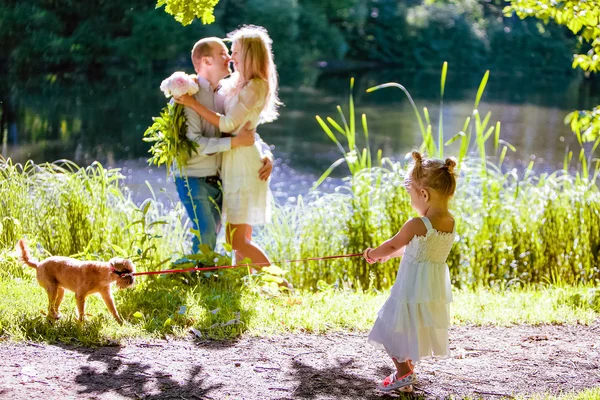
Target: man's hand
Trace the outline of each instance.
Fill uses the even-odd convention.
[[[273,164],[270,158],[268,157],[263,157],[262,159],[263,165],[260,169],[259,172],[259,176],[260,180],[264,181],[268,180],[272,172],[273,168]]]
[[[250,122],[249,120],[236,136],[232,137],[231,142],[231,148],[250,146],[254,145],[255,139],[255,129],[249,130]]]

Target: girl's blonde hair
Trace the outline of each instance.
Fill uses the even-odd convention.
[[[454,158],[448,158],[444,161],[436,159],[424,159],[419,152],[413,150],[412,155],[414,160],[414,164],[408,173],[408,180],[426,188],[431,189],[446,197],[452,197],[456,188],[456,175],[454,170],[457,164]]]
[[[268,92],[263,109],[260,116],[260,122],[270,122],[278,118],[278,107],[281,103],[278,97],[278,78],[272,52],[272,41],[265,28],[259,26],[247,25],[227,34],[232,43],[237,43],[238,48],[239,60],[242,64],[242,68],[243,77],[237,70],[230,79],[233,89],[230,94],[237,95],[248,82],[252,79],[258,78],[266,82],[268,86]]]

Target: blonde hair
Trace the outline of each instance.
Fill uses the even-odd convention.
[[[441,195],[449,198],[454,194],[456,187],[456,175],[454,169],[457,164],[454,158],[448,158],[444,161],[436,159],[424,159],[419,152],[413,150],[412,155],[414,160],[414,164],[407,174],[409,181],[414,182],[421,186],[431,189],[437,192]]]
[[[214,45],[220,45],[225,46],[224,42],[220,38],[214,37],[207,37],[209,38],[204,38],[196,42],[193,47],[191,53],[191,58],[193,63],[195,60],[199,60],[203,57],[213,56],[213,51]]]
[[[233,88],[231,95],[237,95],[248,82],[252,79],[260,79],[266,82],[268,86],[268,90],[263,109],[260,116],[260,122],[270,122],[278,118],[278,106],[282,104],[278,97],[278,78],[272,52],[272,41],[266,29],[260,26],[246,25],[228,34],[231,41],[238,46],[239,61],[242,65],[241,71],[236,71],[231,77],[231,84]]]

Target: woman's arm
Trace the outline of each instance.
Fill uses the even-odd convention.
[[[221,116],[217,113],[209,109],[197,101],[193,96],[188,95],[184,95],[173,100],[178,103],[191,108],[201,117],[214,126],[219,127],[219,123]]]
[[[372,260],[377,260],[392,256],[399,256],[403,254],[405,246],[416,236],[426,236],[427,230],[422,221],[418,218],[413,218],[404,224],[400,231],[393,237],[374,249],[367,249],[364,253],[365,258]]]
[[[262,108],[266,98],[268,87],[267,83],[259,79],[253,79],[240,91],[237,101],[230,110],[228,110],[227,115],[221,115],[212,111],[200,104],[192,96],[185,96],[175,99],[178,103],[187,105],[193,109],[209,123],[219,128],[221,132],[234,132],[243,122],[247,120],[248,115],[256,108]]]

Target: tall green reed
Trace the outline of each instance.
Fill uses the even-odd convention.
[[[9,254],[19,239],[26,236],[35,253],[43,258],[49,255],[63,255],[89,259],[104,259],[114,256],[131,257],[142,269],[155,268],[175,253],[183,253],[186,231],[181,223],[182,207],[172,209],[153,199],[148,199],[139,207],[135,205],[121,185],[123,177],[117,169],[106,169],[97,162],[84,169],[69,161],[63,161],[39,165],[29,162],[24,165],[0,158],[0,225],[0,253]],[[19,269],[12,262],[14,274],[19,274]]]
[[[597,184],[599,160],[593,156],[600,142],[596,143],[587,155],[582,146],[577,173],[569,174],[572,152],[566,156],[564,170],[549,174],[534,175],[532,162],[522,171],[504,164],[508,152],[517,150],[510,144],[500,138],[501,122],[491,123],[491,113],[481,114],[479,108],[489,77],[489,71],[485,73],[477,91],[472,114],[466,116],[462,130],[445,141],[442,123],[443,105],[447,68],[446,62],[443,67],[440,82],[440,119],[436,136],[427,108],[421,113],[406,88],[399,83],[389,83],[370,88],[368,92],[394,86],[405,93],[413,108],[422,134],[421,150],[430,156],[442,158],[455,141],[460,141],[457,158],[460,177],[452,208],[457,221],[458,239],[449,257],[449,264],[455,285],[464,287],[517,285],[564,282],[574,284],[600,281],[600,198]],[[352,174],[335,193],[316,195],[308,201],[300,200],[297,205],[286,205],[277,210],[276,223],[261,232],[260,241],[274,258],[301,258],[344,253],[359,253],[366,247],[376,245],[395,234],[406,220],[415,215],[402,185],[408,165],[385,159],[376,168],[360,159],[347,156],[356,148],[352,118],[355,112],[351,93],[349,105],[351,119],[349,124],[338,106],[345,130],[330,117],[326,121],[346,139],[347,150],[319,116],[317,121],[343,154],[321,178],[317,185],[337,166],[346,161]],[[397,260],[369,268],[359,257],[326,262],[309,262],[293,267],[290,273],[295,283],[302,287],[317,288],[324,281],[345,286],[385,288],[392,283],[397,269]]]
[[[365,168],[370,168],[374,165],[369,142],[369,134],[366,114],[362,114],[361,120],[365,145],[361,150],[357,142],[356,121],[353,91],[354,89],[354,78],[351,78],[348,105],[349,116],[347,119],[340,105],[336,106],[341,119],[341,123],[330,117],[326,118],[327,123],[320,116],[316,116],[316,120],[327,135],[336,145],[343,156],[335,161],[321,176],[315,183],[312,189],[316,189],[339,165],[346,164],[352,176],[355,175]],[[380,149],[377,154],[377,158],[376,165],[381,165],[382,161],[382,153]],[[337,137],[334,130],[339,133],[346,142],[347,150]]]

